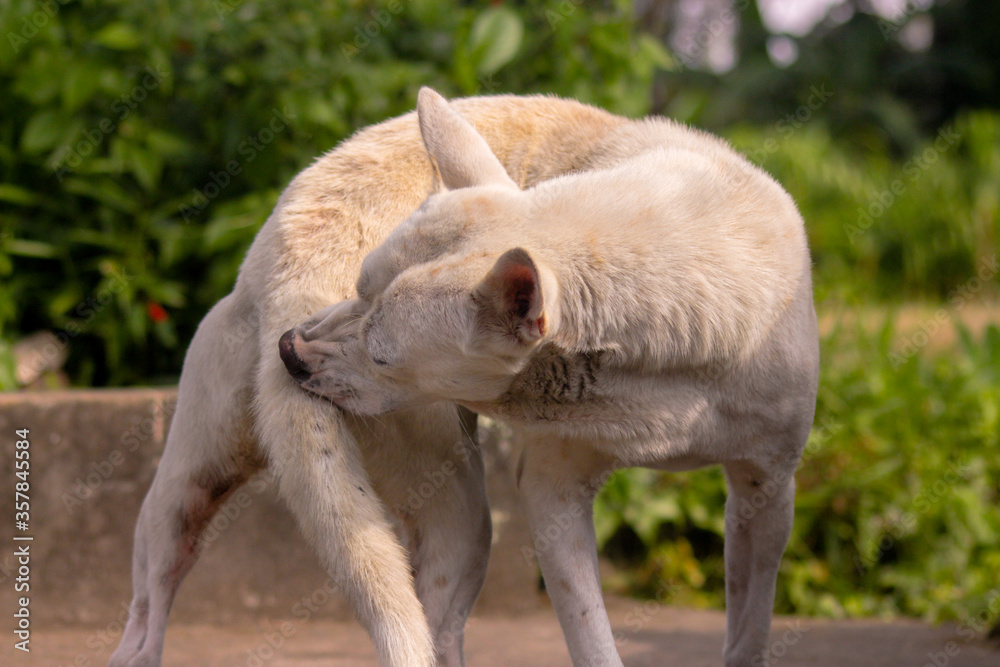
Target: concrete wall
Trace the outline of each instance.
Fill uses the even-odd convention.
[[[36,625],[59,623],[103,626],[117,617],[123,619],[131,593],[131,564],[132,536],[140,505],[153,477],[165,442],[176,393],[172,390],[151,389],[0,394],[0,607],[5,615],[15,610],[17,566],[13,555],[16,545],[31,544],[31,617]],[[322,589],[326,578],[291,517],[274,493],[275,484],[265,472],[230,500],[228,517],[217,517],[206,533],[207,548],[180,590],[171,620],[229,622],[251,616],[290,617],[296,603],[311,597],[319,616],[344,617],[350,613],[341,599],[330,599]],[[484,444],[495,536],[488,579],[477,609],[517,612],[539,605],[536,568],[521,555],[521,547],[530,544],[524,516],[513,487],[511,447],[486,429]],[[14,502],[16,429],[30,429],[30,524],[27,532],[15,529]],[[13,542],[13,535],[33,535],[32,542]]]

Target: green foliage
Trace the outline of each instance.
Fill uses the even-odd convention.
[[[805,219],[816,268],[819,299],[856,294],[879,299],[950,299],[956,290],[976,274],[997,251],[1000,238],[1000,113],[977,112],[960,115],[902,159],[890,159],[885,146],[853,147],[834,140],[821,121],[807,122],[799,127],[783,126],[766,131],[743,126],[729,132],[734,145],[770,172],[790,192]]]
[[[912,615],[930,619],[967,618],[986,608],[1000,562],[1000,459],[1000,330],[992,324],[978,341],[962,329],[954,347],[918,354],[906,354],[907,336],[898,335],[890,312],[878,328],[869,322],[835,326],[822,339],[823,366],[815,427],[798,473],[795,526],[779,577],[777,611],[831,616]],[[634,469],[617,473],[601,493],[595,511],[598,534],[607,553],[619,554],[623,535],[637,535],[630,557],[641,564],[633,570],[628,586],[639,593],[660,590],[666,581],[681,586],[680,600],[720,605],[724,597],[722,548],[724,488],[719,469],[672,475]],[[850,321],[851,312],[836,312],[834,321]]]
[[[1000,499],[1000,463],[996,456],[1000,441],[1000,330],[991,324],[977,342],[955,321],[961,337],[951,349],[910,354],[906,343],[923,340],[917,335],[898,336],[890,316],[876,333],[866,333],[862,324],[835,326],[823,341],[824,367],[813,446],[800,468],[796,531],[783,572],[788,581],[782,605],[812,613],[860,615],[899,612],[931,618],[957,618],[984,608],[987,594],[997,586],[995,574],[1000,563],[1000,517],[995,510]],[[846,321],[845,313],[838,313],[834,321]]]
[[[574,4],[535,0],[513,9],[500,6],[483,11],[461,3],[447,8],[428,0],[386,3],[216,0],[212,3],[104,0],[42,3],[14,0],[0,7],[0,34],[6,35],[0,66],[0,96],[6,101],[0,124],[0,328],[0,367],[9,367],[8,342],[40,328],[59,330],[71,349],[67,370],[75,384],[116,385],[175,381],[187,343],[207,309],[230,290],[249,243],[292,176],[356,129],[412,109],[420,85],[433,85],[446,95],[555,92],[635,115],[648,113],[651,80],[664,57],[637,36],[630,3],[619,1],[597,11],[583,11]],[[9,373],[0,373],[0,389],[13,387]]]
[[[595,531],[606,555],[628,566],[624,587],[631,592],[652,597],[669,586],[674,601],[689,604],[722,606],[724,591],[722,544],[726,490],[721,468],[714,468],[690,474],[668,475],[646,469],[631,469],[616,472],[601,491],[594,506]]]

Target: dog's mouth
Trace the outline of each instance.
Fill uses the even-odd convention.
[[[352,406],[359,398],[355,390],[345,387],[338,387],[332,391],[324,386],[319,379],[307,373],[300,377],[292,376],[293,380],[304,392],[317,399],[329,403],[342,410],[353,412]]]

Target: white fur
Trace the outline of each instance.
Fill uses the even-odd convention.
[[[553,146],[531,152],[531,159],[562,166],[541,170],[544,178],[523,178],[525,162],[511,161],[509,145],[524,145],[523,131],[513,124],[509,143],[490,141],[497,129],[471,115],[472,125],[432,90],[422,90],[418,106],[421,133],[435,172],[430,197],[363,262],[356,300],[331,306],[285,333],[281,356],[302,387],[359,415],[376,415],[449,401],[508,421],[526,443],[520,480],[536,536],[557,529],[560,536],[537,554],[575,664],[620,665],[601,597],[591,512],[592,498],[611,469],[638,465],[675,470],[722,463],[731,489],[726,511],[727,635],[725,658],[728,665],[747,665],[760,658],[767,642],[777,570],[792,523],[795,469],[812,422],[818,373],[817,337],[808,252],[802,221],[788,195],[770,178],[714,138],[661,119],[634,122],[587,115],[578,108],[562,109],[563,143],[552,135],[528,140]]]

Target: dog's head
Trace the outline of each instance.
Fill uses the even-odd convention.
[[[558,325],[557,286],[553,273],[510,237],[511,221],[528,211],[524,196],[480,134],[439,95],[426,87],[419,94],[418,115],[423,141],[435,171],[435,190],[414,214],[365,259],[358,283],[358,299],[330,306],[283,335],[278,348],[289,373],[304,389],[328,398],[345,409],[360,414],[376,414],[433,400],[452,400],[482,409],[501,396],[537,346]]]

